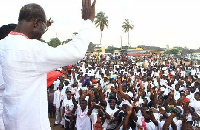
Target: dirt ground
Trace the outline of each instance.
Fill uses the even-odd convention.
[[[55,120],[55,118],[49,118],[52,130],[64,130],[64,128],[62,128],[62,125],[58,125],[54,127],[53,127]]]

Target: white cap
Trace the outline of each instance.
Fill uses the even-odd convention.
[[[184,89],[184,87],[180,87],[179,90],[179,91],[183,91]]]
[[[125,100],[123,101],[122,102],[120,105],[121,108],[123,104],[127,104],[130,108],[131,107],[133,106],[128,102],[130,101]]]
[[[160,91],[165,91],[165,89],[166,88],[162,87],[161,86]]]
[[[133,93],[129,91],[127,94],[129,97],[133,98]]]

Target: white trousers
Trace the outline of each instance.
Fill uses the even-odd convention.
[[[62,109],[63,111],[62,107],[59,112],[59,108],[56,108],[56,115],[55,124],[62,124],[63,126],[63,122],[62,119],[63,121],[62,116]]]

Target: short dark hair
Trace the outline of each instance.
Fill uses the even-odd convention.
[[[5,38],[10,32],[11,31],[12,31],[16,28],[16,24],[7,24],[9,25],[5,25],[1,26],[0,31],[0,40]]]
[[[43,8],[39,5],[34,3],[32,3],[30,4],[24,5],[20,10],[18,21],[24,20],[28,22],[32,21],[36,19],[38,19],[42,21],[42,22],[46,22],[45,19],[45,12]]]

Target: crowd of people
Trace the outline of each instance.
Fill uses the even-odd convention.
[[[155,56],[141,58],[140,63],[134,62],[128,58],[117,57],[115,58],[111,55],[97,58],[89,55],[82,60],[73,65],[63,67],[58,69],[57,71],[63,70],[63,75],[58,78],[48,89],[49,115],[50,119],[55,117],[55,122],[54,126],[61,124],[66,130],[130,130],[187,130],[200,129],[200,67],[194,64],[188,64],[178,61],[178,59]]]
[[[51,130],[48,117],[47,110],[49,111],[49,118],[55,118],[55,122],[54,126],[61,124],[67,130],[132,130],[142,129],[147,130],[172,130],[180,129],[185,130],[196,129],[200,129],[200,67],[195,65],[193,61],[188,65],[173,58],[163,58],[154,56],[142,59],[141,63],[135,62],[133,58],[106,56],[97,57],[87,56],[82,60],[87,50],[92,32],[90,32],[95,16],[95,6],[96,0],[91,4],[91,0],[84,0],[82,3],[82,12],[83,26],[77,36],[70,43],[53,48],[39,41],[42,36],[48,29],[52,23],[46,19],[46,15],[44,9],[40,5],[33,3],[25,5],[21,8],[19,13],[18,22],[13,31],[9,32],[1,31],[0,44],[0,130]],[[46,91],[47,73],[56,68],[63,73]]]

